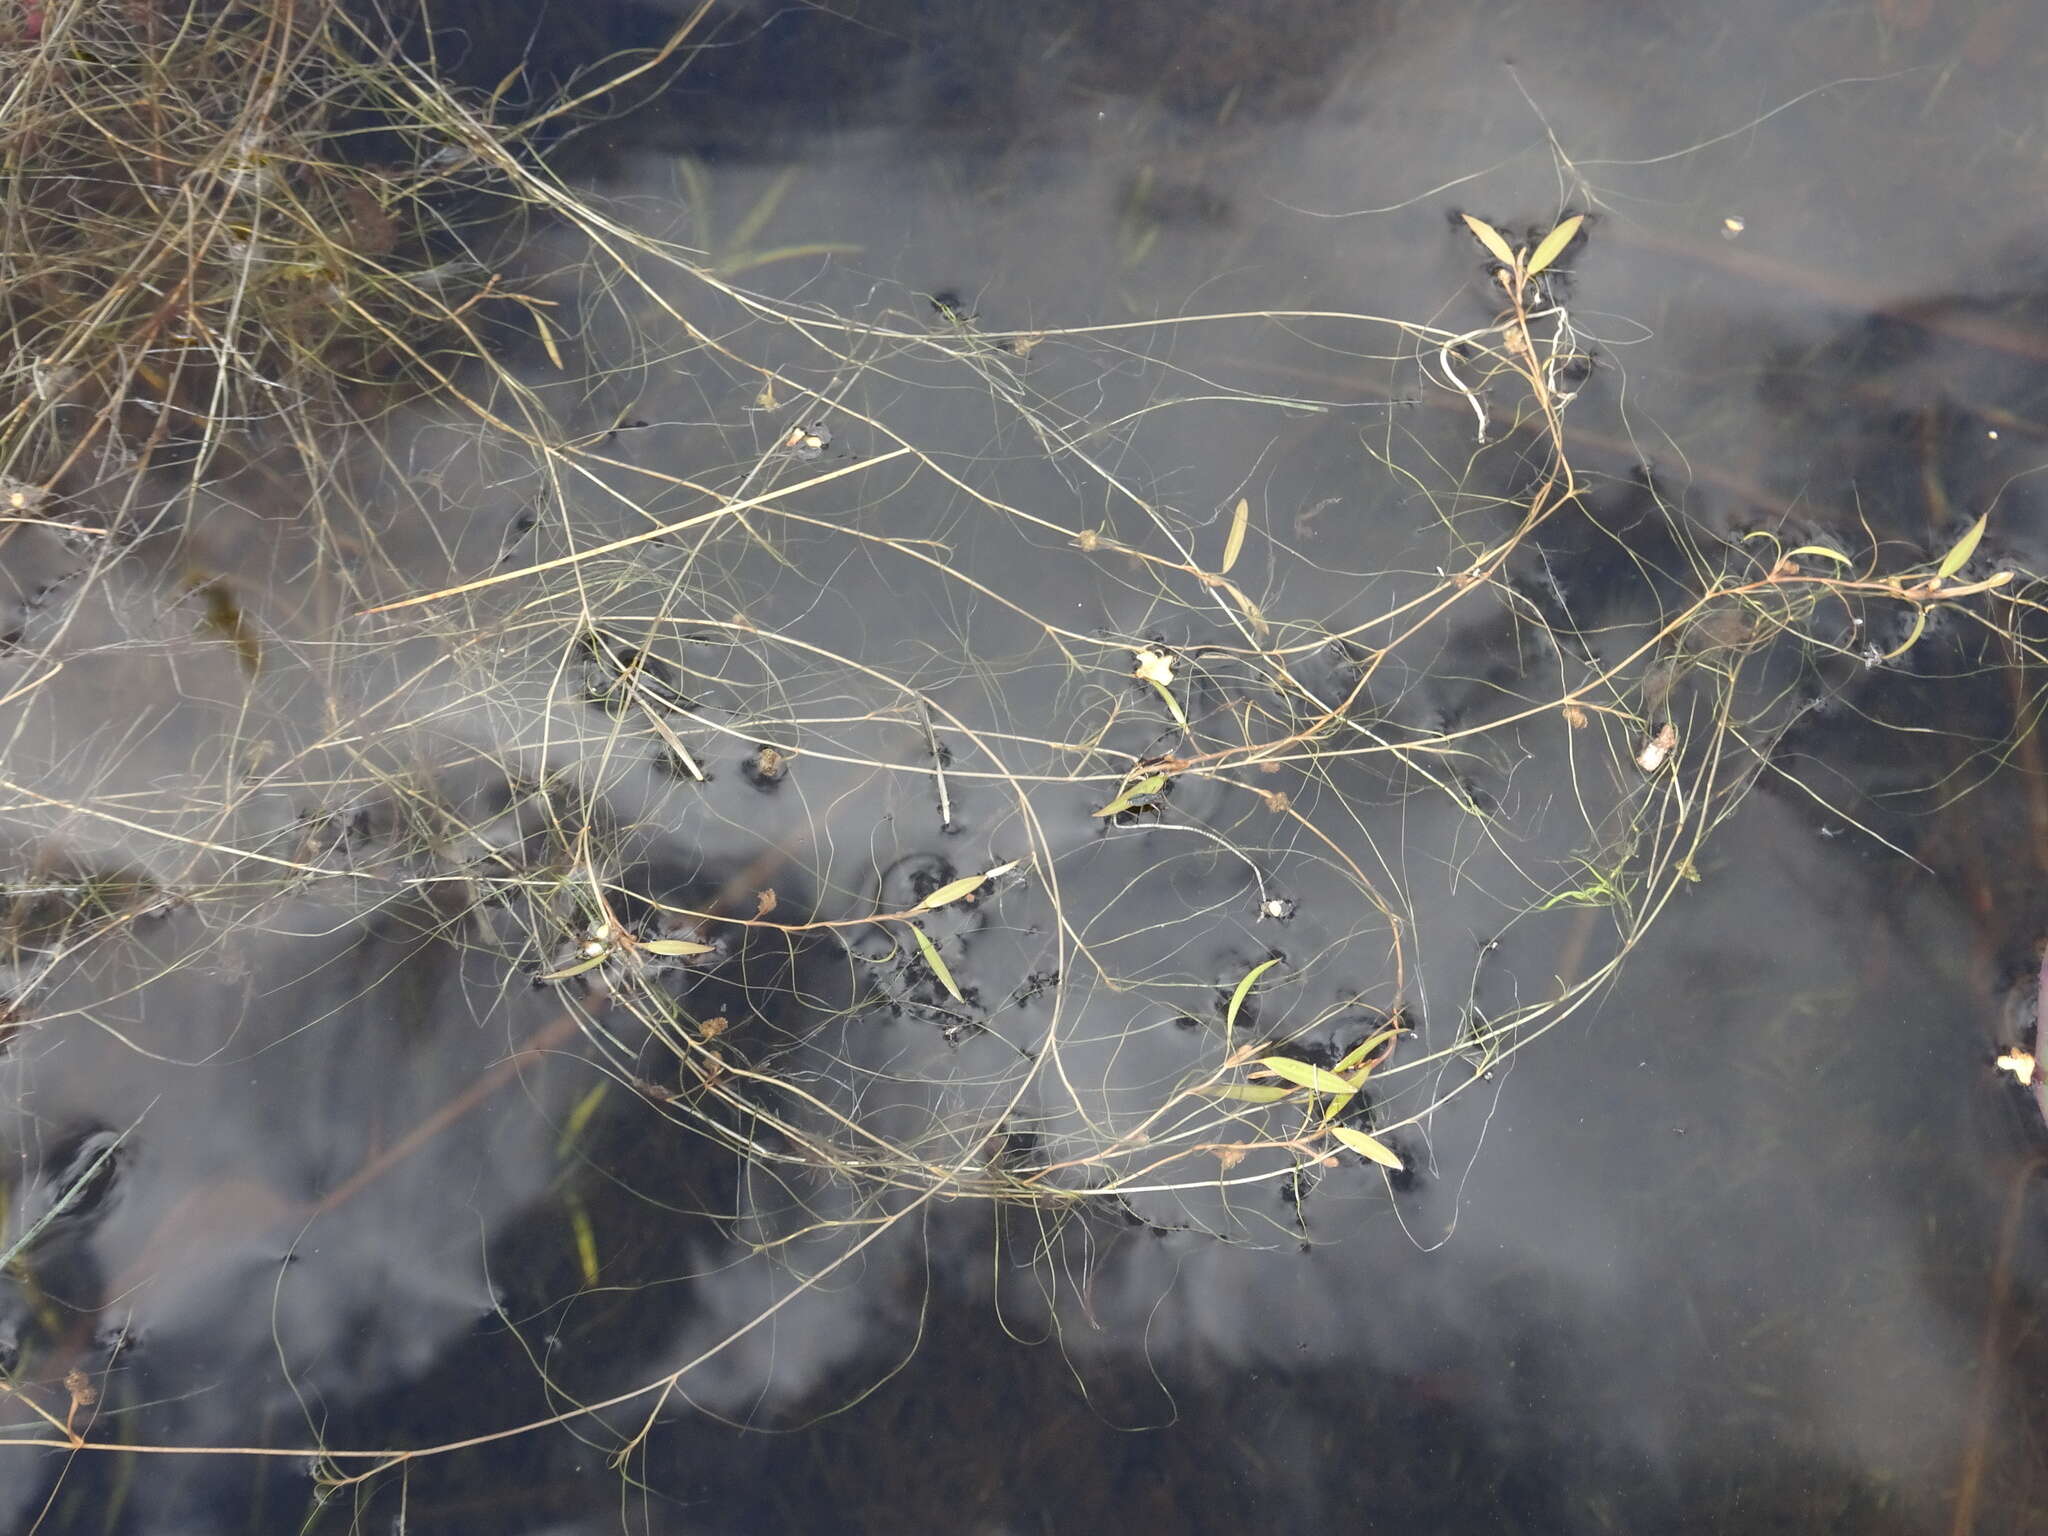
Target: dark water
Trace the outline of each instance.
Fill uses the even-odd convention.
[[[2048,1528],[2041,1111],[1991,1061],[2023,1038],[2048,910],[2048,826],[2026,608],[1944,611],[1909,652],[1899,605],[1820,605],[1807,646],[1654,639],[1747,531],[1924,564],[1994,508],[1973,574],[2048,569],[2038,482],[2048,430],[2043,29],[2029,6],[1151,4],[719,10],[660,94],[555,150],[618,229],[687,246],[687,264],[612,259],[545,219],[502,258],[513,287],[551,303],[564,366],[507,318],[508,375],[472,385],[494,412],[603,449],[555,464],[457,409],[404,411],[347,448],[367,509],[351,550],[274,485],[219,483],[186,508],[178,560],[139,553],[23,642],[66,671],[13,706],[5,757],[16,888],[94,889],[121,938],[62,956],[65,918],[16,911],[9,943],[38,986],[3,1059],[9,1244],[55,1207],[0,1299],[14,1440],[89,1421],[95,1450],[0,1450],[0,1524],[18,1531],[1027,1531],[1174,1530],[2026,1532]],[[1488,443],[1433,363],[1438,339],[1491,323],[1485,259],[1455,210],[1526,238],[1587,212],[1562,288],[1587,357],[1563,430],[1585,490],[1485,589],[1392,640],[1381,618],[1510,533],[1546,462],[1506,390],[1488,393]],[[1398,1014],[1409,1023],[1369,1111],[1405,1169],[1215,1152],[1240,1133],[1152,1111],[1251,1031],[1330,1062]],[[472,912],[447,872],[552,869],[567,826],[629,900],[771,920],[664,985],[704,1050],[676,1057],[603,990],[531,982],[581,936],[576,895],[512,881]],[[700,512],[699,484],[736,496],[839,473],[755,516],[373,619],[359,607],[527,566]],[[670,22],[587,7],[533,17],[533,58],[558,70]],[[986,892],[921,919],[961,997],[873,915],[1013,860]],[[680,703],[669,740],[608,701],[619,657],[645,645]],[[934,1196],[931,1173],[1051,1165],[1064,1201]],[[1239,756],[1157,791],[1158,815],[1097,816],[1148,760],[1193,748]],[[493,84],[529,35],[499,16],[450,64]],[[707,1052],[783,1084],[724,1108],[693,1085]],[[1330,751],[1250,755],[1358,688]],[[1628,709],[1572,726],[1557,700],[1607,666]],[[1681,767],[1648,777],[1630,761],[1664,715],[1685,722]],[[191,567],[233,583],[247,618],[176,605]],[[1173,655],[1176,719],[1130,672],[1145,649]],[[1231,577],[1276,639],[1214,582],[1240,496],[1249,510]],[[1559,898],[1610,868],[1634,872],[1620,903]]]

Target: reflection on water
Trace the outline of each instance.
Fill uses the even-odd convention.
[[[1979,567],[2045,568],[2039,203],[2045,173],[2027,8],[874,5],[847,16],[734,4],[660,98],[559,147],[621,225],[687,244],[712,280],[631,287],[585,235],[528,231],[507,283],[554,329],[509,321],[489,406],[599,445],[574,478],[468,415],[400,412],[354,448],[378,493],[360,551],[338,556],[272,485],[209,484],[185,509],[176,558],[151,550],[63,610],[28,611],[57,545],[9,547],[25,643],[67,663],[28,698],[7,750],[15,967],[65,948],[69,913],[123,935],[36,975],[7,1038],[8,1242],[48,1218],[0,1293],[0,1362],[61,1422],[123,1444],[285,1448],[276,1458],[1,1452],[7,1529],[2024,1531],[2046,1524],[2037,1314],[2048,1274],[2033,1102],[1989,1067],[2019,1041],[2041,935],[2048,815],[2018,652],[1958,610],[1830,609],[1832,656],[1747,645],[1735,606],[1626,661],[1688,601],[1708,534],[1877,544],[1888,569],[1945,548],[1995,505]],[[1546,470],[1506,393],[1455,389],[1398,324],[1485,328],[1488,278],[1456,209],[1520,237],[1594,215],[1571,250],[1574,352],[1594,362],[1558,379],[1584,497],[1505,568],[1499,598],[1420,623],[1367,677],[1340,635],[1421,598],[1513,525]],[[1620,902],[1659,917],[1592,1005],[1555,1016],[1531,1049],[1492,1054],[1488,1023],[1548,1005],[1626,945],[1614,904],[1559,880],[1627,868],[1614,811],[1689,782],[1717,816],[1712,785],[1626,771],[1640,743],[1603,720],[1521,712],[1624,668],[1647,720],[1727,698],[1773,766],[1713,835]],[[1415,1027],[1359,1127],[1409,1166],[1192,1159],[1144,1117],[1240,1030],[1331,1063],[1398,1016]],[[542,877],[591,858],[562,828],[599,827],[683,1001],[690,1051],[666,1053],[608,1001],[630,988],[576,883]],[[1083,1168],[1119,1193],[1082,1208],[929,1198],[805,1150],[839,1125],[931,1166]],[[1138,787],[1184,741],[1245,743],[1358,689],[1372,751]],[[515,575],[702,505],[825,477],[769,514],[584,564],[574,586]],[[387,1449],[486,1439],[317,1499],[313,1448]],[[706,1060],[802,1091],[755,1120],[697,1092]],[[364,589],[389,599],[513,573],[451,615],[351,616]],[[525,27],[475,20],[463,68],[494,84]],[[915,924],[938,958],[873,914],[913,911],[951,881],[1019,863]],[[1389,746],[1472,731],[1435,783]],[[557,15],[536,54],[568,64],[599,51]],[[1176,666],[1159,698],[1125,673],[1146,650]],[[652,42],[666,18],[622,15],[609,37]]]

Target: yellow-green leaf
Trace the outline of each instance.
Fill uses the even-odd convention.
[[[1528,275],[1533,276],[1549,267],[1570,243],[1584,222],[1584,215],[1574,215],[1558,223],[1540,242],[1531,256],[1526,270]]]
[[[1887,661],[1894,659],[1908,651],[1916,644],[1924,630],[1927,618],[1926,610],[1923,608],[1916,611],[1913,625],[1905,639],[1893,649],[1885,654],[1881,659]]]
[[[1400,1033],[1400,1026],[1391,1026],[1374,1034],[1348,1052],[1336,1065],[1333,1070],[1339,1074],[1348,1074],[1374,1055],[1382,1045]],[[1362,1073],[1359,1077],[1348,1079],[1349,1085],[1355,1087],[1365,1079]]]
[[[1247,499],[1240,497],[1234,509],[1220,568],[1221,573],[1226,574],[1230,572],[1239,557],[1248,526],[1249,508]]]
[[[1329,1127],[1331,1133],[1346,1146],[1375,1162],[1395,1171],[1403,1170],[1405,1165],[1398,1154],[1374,1137],[1350,1127],[1333,1125]]]
[[[558,970],[542,973],[540,980],[551,982],[566,980],[589,971],[603,964],[610,954],[608,949],[605,953],[592,957]]]
[[[1847,555],[1825,546],[1817,545],[1804,545],[1785,552],[1784,558],[1797,558],[1803,556],[1812,556],[1825,559],[1844,567],[1850,567],[1853,563]]]
[[[1277,1075],[1299,1085],[1327,1095],[1349,1095],[1354,1091],[1351,1083],[1334,1073],[1304,1061],[1278,1056],[1260,1058],[1260,1064]]]
[[[1461,218],[1484,247],[1503,264],[1511,268],[1515,266],[1514,256],[1505,239],[1490,225],[1469,214],[1462,214]]]
[[[647,940],[641,942],[638,947],[653,954],[670,957],[692,957],[716,953],[717,945],[681,940]]]
[[[1326,1123],[1334,1118],[1344,1110],[1355,1096],[1355,1092],[1347,1092],[1330,1097],[1321,1117],[1322,1121]]]
[[[1988,511],[1977,518],[1969,529],[1941,560],[1936,570],[1936,579],[1946,579],[1960,569],[1969,560],[1987,528]]]
[[[533,311],[532,317],[544,348],[551,363],[557,371],[563,370],[565,366],[551,329],[544,317]]]
[[[913,910],[919,911],[932,910],[962,899],[972,894],[984,884],[988,877],[986,873],[978,873],[951,881],[931,892]]]
[[[1250,969],[1236,985],[1228,1001],[1225,1020],[1226,1036],[1232,1029],[1246,999],[1260,976],[1280,962],[1277,956],[1261,962]]]
[[[1270,626],[1256,604],[1233,585],[1226,584],[1230,595],[1240,608],[1258,640],[1262,642],[1270,636]]]
[[[1167,686],[1155,680],[1149,680],[1166,705],[1170,714],[1183,733],[1188,732],[1190,728],[1183,710]]]
[[[1130,809],[1138,802],[1162,790],[1166,783],[1166,775],[1154,772],[1130,784],[1106,805],[1091,814],[1096,817],[1114,816]]]
[[[1297,1091],[1294,1087],[1257,1084],[1218,1084],[1198,1090],[1210,1096],[1260,1104],[1276,1102]]]
[[[922,954],[937,980],[955,1000],[964,1002],[964,997],[930,937],[920,928],[913,924],[910,929]]]

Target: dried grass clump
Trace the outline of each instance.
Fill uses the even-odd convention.
[[[481,284],[453,220],[487,180],[474,139],[483,120],[442,87],[425,87],[387,39],[381,44],[334,0],[58,0],[16,16],[0,45],[0,317],[0,461],[15,515],[32,514],[48,492],[198,455],[202,464],[239,437],[283,434],[303,444],[320,425],[364,414],[394,385],[431,379],[416,359]]]

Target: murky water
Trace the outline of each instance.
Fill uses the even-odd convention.
[[[0,1291],[8,1422],[6,1530],[1225,1530],[2028,1532],[2048,1524],[2040,1448],[2048,1220],[2035,1100],[1991,1065],[2029,1022],[2048,857],[2025,609],[1822,600],[1797,646],[1696,595],[1751,531],[1924,566],[1993,509],[1971,576],[2048,569],[2037,481],[2048,430],[2040,27],[2024,4],[1488,7],[1132,4],[719,10],[660,99],[558,150],[614,233],[687,246],[684,264],[542,221],[498,259],[529,305],[493,320],[508,372],[468,386],[489,411],[580,450],[552,458],[452,407],[401,411],[347,450],[369,513],[343,533],[259,474],[209,485],[156,546],[23,620],[22,697],[5,739],[13,885],[92,893],[119,935],[65,954],[64,917],[13,918],[23,1017],[3,1057],[8,1244],[49,1216]],[[1590,215],[1552,288],[1565,448],[1583,490],[1484,581],[1437,592],[1513,533],[1550,467],[1527,399],[1477,381],[1499,296],[1461,211],[1529,245],[1567,212]],[[1337,1124],[1378,1135],[1404,1166],[1275,1147],[1283,1111],[1195,1094],[1253,1038],[1328,1067],[1398,1018],[1412,1028]],[[600,884],[645,939],[714,947],[647,981],[610,959],[576,976]],[[64,566],[56,540],[7,550],[23,597]],[[494,84],[526,34],[482,28],[466,68]],[[655,40],[670,19],[636,12],[608,35]],[[950,881],[998,869],[970,898],[924,907]],[[491,582],[388,614],[366,602]],[[1668,718],[1677,760],[1640,760]]]

